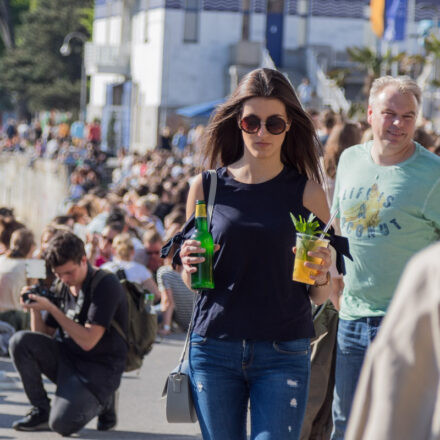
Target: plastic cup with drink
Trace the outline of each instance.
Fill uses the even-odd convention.
[[[320,247],[328,248],[329,240],[325,238],[327,232],[337,213],[335,211],[323,231],[318,231],[319,226],[319,222],[315,220],[315,217],[312,213],[307,220],[303,219],[301,215],[297,220],[291,213],[291,217],[297,231],[296,248],[296,252],[292,280],[312,285],[315,285],[315,280],[309,277],[312,276],[316,276],[318,271],[304,265],[308,262],[318,265],[322,263],[322,259],[320,258],[309,256],[308,253],[315,251]]]

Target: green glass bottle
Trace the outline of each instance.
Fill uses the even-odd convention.
[[[207,216],[206,209],[206,203],[202,200],[197,200],[195,210],[195,231],[191,238],[191,239],[199,241],[201,245],[207,252],[199,254],[194,254],[194,256],[200,256],[205,258],[205,261],[196,265],[197,271],[191,275],[191,285],[192,289],[214,289],[213,272],[213,264],[214,244],[212,236],[208,230]]]

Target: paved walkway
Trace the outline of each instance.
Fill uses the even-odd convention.
[[[165,402],[161,398],[162,389],[167,375],[176,365],[181,351],[184,338],[183,334],[169,336],[153,346],[152,352],[145,358],[140,374],[135,373],[128,373],[123,376],[119,401],[119,421],[115,431],[102,432],[96,431],[96,417],[85,428],[71,438],[87,439],[174,440],[202,440],[198,424],[167,424],[165,416]],[[10,428],[12,422],[27,412],[29,405],[23,391],[17,374],[10,360],[6,358],[0,358],[0,371],[6,371],[6,377],[0,378],[0,440],[13,439],[42,440],[61,439],[59,435],[52,432],[17,432]],[[47,380],[47,389],[53,394],[54,386]]]

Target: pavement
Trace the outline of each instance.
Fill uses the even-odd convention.
[[[202,440],[198,423],[178,424],[170,424],[166,421],[165,412],[165,401],[161,397],[164,384],[168,374],[177,364],[183,345],[185,335],[181,333],[171,335],[159,340],[154,344],[153,349],[144,359],[144,364],[138,372],[132,372],[124,374],[120,388],[118,418],[117,427],[113,431],[101,432],[96,430],[96,417],[77,434],[70,436],[77,439],[152,440]],[[58,434],[49,431],[37,432],[19,432],[10,428],[12,422],[24,415],[30,407],[22,388],[20,380],[9,358],[0,358],[0,440],[18,439],[35,440],[48,440],[61,438]],[[50,396],[54,391],[54,386],[46,379],[45,384]]]

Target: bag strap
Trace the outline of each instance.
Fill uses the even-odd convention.
[[[208,228],[210,228],[213,211],[216,192],[217,184],[217,175],[216,170],[208,170],[208,172],[210,176],[210,183],[208,199],[207,212],[207,218]]]
[[[94,292],[97,286],[101,281],[108,273],[100,269],[93,269],[92,276],[88,293],[84,292],[84,298],[81,307],[81,309],[78,314],[78,318],[80,321],[85,320],[90,306],[93,298]]]
[[[109,273],[101,269],[97,269],[93,272],[90,288],[90,302],[96,288],[102,279]],[[118,323],[113,318],[110,323],[111,327],[112,326],[128,345],[129,343],[127,336]],[[119,269],[123,272],[124,278],[125,280],[125,272],[123,269]],[[118,271],[117,275],[120,281],[122,279],[119,276],[119,270]],[[126,306],[128,307],[131,305],[129,304]],[[129,303],[129,301],[126,302]]]
[[[207,212],[207,216],[208,228],[211,229],[212,216],[214,205],[217,186],[217,175],[216,170],[208,170],[210,177],[210,182],[208,200]],[[195,294],[193,300],[193,305],[191,319],[188,328],[184,345],[181,355],[179,359],[179,366],[178,364],[177,374],[180,374],[183,362],[184,361],[189,342],[190,337],[192,330],[195,312],[196,305]]]

